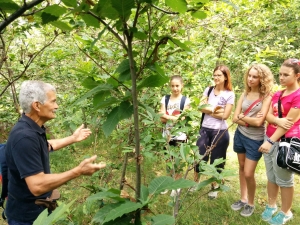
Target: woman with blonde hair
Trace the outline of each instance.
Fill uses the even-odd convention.
[[[238,124],[234,137],[234,144],[233,149],[237,154],[239,165],[239,177],[241,197],[238,201],[232,204],[231,208],[236,211],[243,208],[240,214],[243,216],[247,217],[252,215],[255,209],[254,202],[256,187],[256,183],[254,175],[256,167],[263,153],[257,151],[264,141],[265,127],[265,118],[267,114],[271,100],[270,94],[273,84],[273,76],[271,71],[265,64],[253,64],[247,71],[244,76],[245,91],[239,98],[232,121]]]

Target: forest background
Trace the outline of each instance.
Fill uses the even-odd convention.
[[[245,219],[230,210],[230,203],[238,198],[238,190],[234,153],[228,160],[229,170],[221,174],[216,173],[214,166],[208,166],[198,187],[199,200],[194,202],[194,196],[183,191],[184,197],[171,199],[167,196],[159,196],[160,191],[165,189],[186,188],[193,186],[191,168],[194,160],[201,160],[194,145],[198,134],[200,115],[198,110],[199,100],[205,88],[212,84],[212,69],[220,63],[230,67],[235,94],[237,99],[243,90],[243,75],[248,66],[255,62],[264,63],[270,67],[277,81],[279,65],[287,58],[299,58],[299,1],[277,0],[237,0],[231,1],[187,0],[86,0],[82,1],[72,0],[40,0],[26,1],[0,0],[0,70],[0,143],[5,142],[11,128],[21,115],[17,96],[21,82],[28,79],[36,79],[51,83],[57,87],[59,106],[56,119],[46,124],[50,138],[58,138],[71,134],[79,124],[85,123],[93,132],[93,136],[84,143],[73,145],[50,156],[52,172],[60,172],[73,167],[84,158],[92,154],[99,154],[99,160],[108,162],[108,167],[90,178],[81,178],[62,187],[63,197],[60,211],[52,214],[48,224],[87,224],[91,223],[112,224],[260,224],[259,213],[266,201],[264,170],[261,161],[258,168],[261,185],[258,210],[255,216]],[[169,92],[168,85],[169,77],[177,73],[184,78],[184,94],[192,99],[192,109],[184,114],[186,118],[177,128],[189,133],[189,143],[182,146],[179,153],[169,148],[169,153],[181,157],[186,179],[175,181],[165,176],[165,165],[161,151],[166,142],[161,136],[162,125],[157,114],[161,97]],[[226,197],[218,201],[208,201],[203,198],[211,181],[220,182],[224,177],[227,182],[220,189],[226,192]],[[299,224],[296,213],[295,220],[289,224]],[[45,225],[45,215],[41,221]],[[235,130],[234,124],[230,129]],[[300,211],[296,206],[295,211]]]

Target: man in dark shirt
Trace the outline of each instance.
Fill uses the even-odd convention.
[[[91,133],[89,129],[84,129],[82,125],[70,136],[65,138],[52,140],[47,140],[44,125],[48,120],[55,118],[55,113],[58,108],[56,101],[56,93],[55,89],[52,85],[39,81],[26,81],[22,83],[19,98],[20,105],[24,112],[21,118],[13,128],[6,144],[6,160],[8,168],[8,178],[9,182],[8,189],[8,198],[6,208],[6,214],[9,225],[30,225],[46,207],[34,204],[36,199],[45,199],[51,196],[53,190],[70,180],[82,175],[91,175],[95,172],[105,167],[105,163],[95,164],[93,162],[97,156],[92,157],[84,160],[76,167],[63,173],[55,174],[50,174],[49,151],[59,149],[73,143],[86,139]]]

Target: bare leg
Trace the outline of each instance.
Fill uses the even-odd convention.
[[[245,154],[237,154],[238,158],[239,166],[239,177],[240,187],[241,197],[241,201],[246,202],[248,201],[247,192],[247,186],[245,178],[244,168],[245,162]]]
[[[268,199],[268,205],[272,208],[274,208],[276,206],[276,202],[279,190],[279,186],[276,184],[269,181],[268,181],[267,185]]]
[[[256,167],[258,162],[246,158],[245,161],[244,170],[244,174],[247,186],[246,190],[248,191],[248,204],[252,206],[254,206],[254,200],[256,188],[256,183],[254,175]]]
[[[290,212],[291,206],[292,208],[292,203],[294,192],[294,187],[282,187],[280,188],[281,192],[281,196],[282,204],[281,209],[285,214],[289,214]]]

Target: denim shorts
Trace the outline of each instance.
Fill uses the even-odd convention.
[[[265,141],[261,140],[262,141],[254,140],[249,138],[244,135],[237,129],[234,136],[234,142],[233,146],[234,152],[235,152],[239,154],[246,154],[246,158],[255,161],[259,161],[262,156],[262,153],[258,151],[259,148],[263,143]]]

